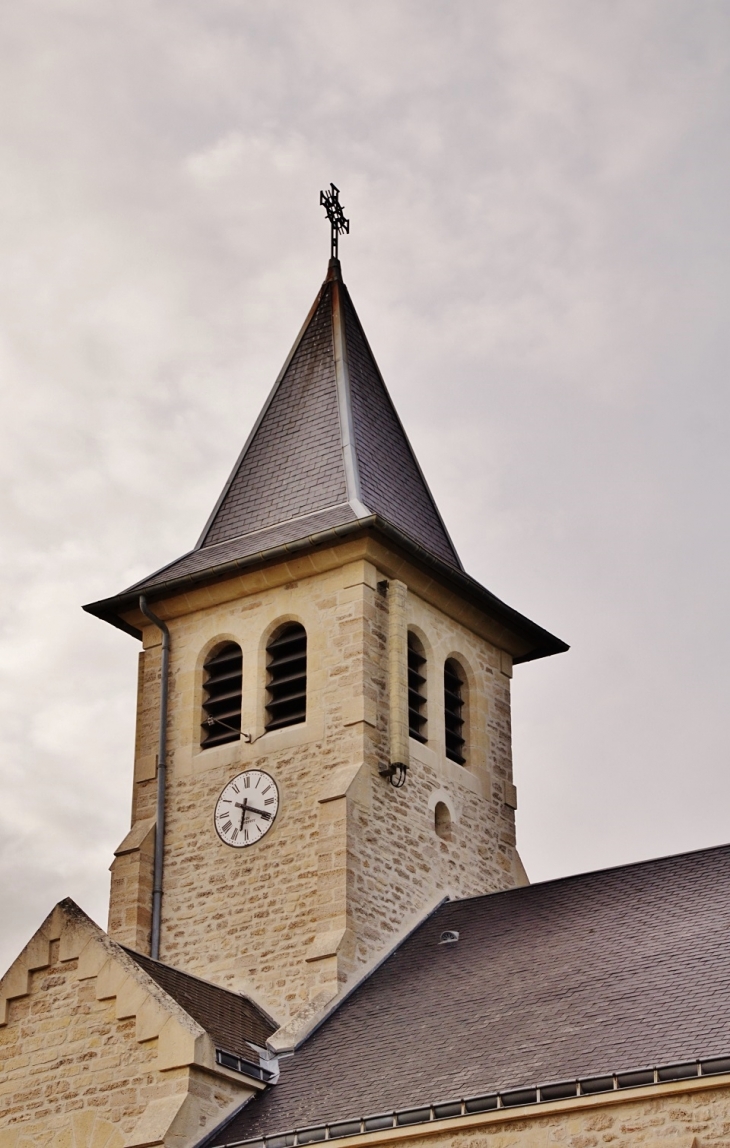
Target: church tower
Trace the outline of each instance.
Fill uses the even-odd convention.
[[[313,306],[195,548],[118,596],[85,607],[141,641],[131,828],[113,861],[108,934],[140,953],[251,996],[281,1024],[318,1009],[448,895],[462,897],[510,888],[527,881],[516,849],[510,727],[510,682],[513,664],[563,651],[566,645],[496,598],[464,572],[380,375],[334,255]]]
[[[499,600],[465,573],[408,443],[342,279],[335,241],[346,224],[333,186],[323,197],[334,230],[326,280],[195,548],[124,592],[86,608],[141,641],[131,826],[113,861],[108,935],[69,898],[57,903],[0,980],[0,1148],[287,1148],[336,1142],[343,1148],[411,1148],[419,1140],[440,1146],[626,1143],[678,1148],[727,1144],[730,1109],[728,954],[730,846],[517,888],[528,883],[516,851],[510,729],[512,666],[567,649],[564,644]]]

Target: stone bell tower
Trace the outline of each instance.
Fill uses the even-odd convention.
[[[124,592],[86,608],[142,641],[131,828],[113,860],[109,934],[137,951],[150,953],[154,884],[159,895],[158,956],[163,962],[254,996],[281,1023],[328,1000],[443,898],[502,890],[526,881],[516,848],[510,728],[510,682],[513,664],[559,652],[565,645],[489,593],[464,572],[380,375],[335,257],[314,303],[195,549]],[[161,697],[163,628],[169,632],[166,707]],[[161,712],[165,712],[166,769],[158,769]]]

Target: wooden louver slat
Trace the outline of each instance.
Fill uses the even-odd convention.
[[[464,723],[463,712],[464,701],[463,694],[463,680],[459,666],[453,660],[449,660],[445,663],[444,672],[444,705],[445,727],[445,751],[447,757],[461,765],[465,765],[465,758],[462,753],[465,741],[462,735]]]
[[[307,633],[300,624],[292,623],[279,632],[274,640],[267,645],[268,698],[266,709],[268,717],[265,727],[268,731],[303,722],[306,718]]]
[[[408,638],[408,702],[409,736],[424,744],[428,741],[425,735],[426,717],[426,698],[424,688],[426,684],[426,677],[421,671],[425,667],[426,659],[416,646],[416,640],[410,632]]]
[[[207,676],[204,682],[205,698],[203,702],[203,709],[206,716],[202,724],[201,748],[207,748],[240,739],[242,695],[242,650],[236,643],[230,642],[222,646],[205,662],[204,669]]]

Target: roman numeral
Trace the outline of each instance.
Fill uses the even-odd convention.
[[[227,834],[232,828],[232,823],[229,821],[222,826],[222,831]]]
[[[265,795],[267,793],[271,790],[271,786],[269,784],[261,793]]]
[[[261,776],[259,773],[256,783],[255,787],[257,790],[259,786],[261,781]]]
[[[250,786],[250,778],[247,774],[245,777],[244,775],[243,783],[245,788],[249,788]]]
[[[232,787],[236,794],[237,794],[241,793],[238,787],[235,783],[232,783]]]
[[[274,804],[276,799],[273,797],[269,798],[265,798],[264,804],[268,806],[269,805]]]
[[[237,828],[234,828],[232,834],[231,833],[232,840],[236,841],[239,832]]]
[[[244,828],[244,837],[246,842],[248,842],[249,838],[249,832],[248,828]]]

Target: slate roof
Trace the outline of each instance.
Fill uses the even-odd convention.
[[[174,968],[123,946],[130,957],[209,1034],[216,1048],[255,1063],[256,1057],[249,1044],[265,1049],[267,1041],[278,1027],[267,1014],[246,997]]]
[[[218,561],[212,547],[237,540],[241,554],[247,553],[251,533],[294,523],[305,516],[327,513],[330,521],[352,521],[376,513],[397,526],[420,547],[457,569],[462,568],[385,386],[342,277],[339,261],[333,259],[318,297],[195,549],[201,561]],[[159,574],[141,581],[136,589],[151,589],[158,583]],[[164,568],[165,578],[180,572],[177,562]],[[180,560],[188,570],[190,555]]]
[[[255,1098],[209,1141],[219,1145],[251,1137],[486,1093],[730,1053],[730,846],[715,848],[444,904],[282,1064],[280,1081]],[[457,944],[439,944],[444,930],[458,930]]]
[[[299,551],[332,544],[354,534],[372,530],[394,543],[411,559],[500,621],[510,635],[521,638],[516,648],[504,641],[518,662],[567,650],[567,645],[502,602],[464,572],[386,388],[344,282],[338,260],[330,260],[329,273],[195,548],[116,596],[85,606],[86,610],[139,637],[140,633],[123,615],[136,607],[140,592],[154,598],[237,573],[253,564],[282,560]]]

